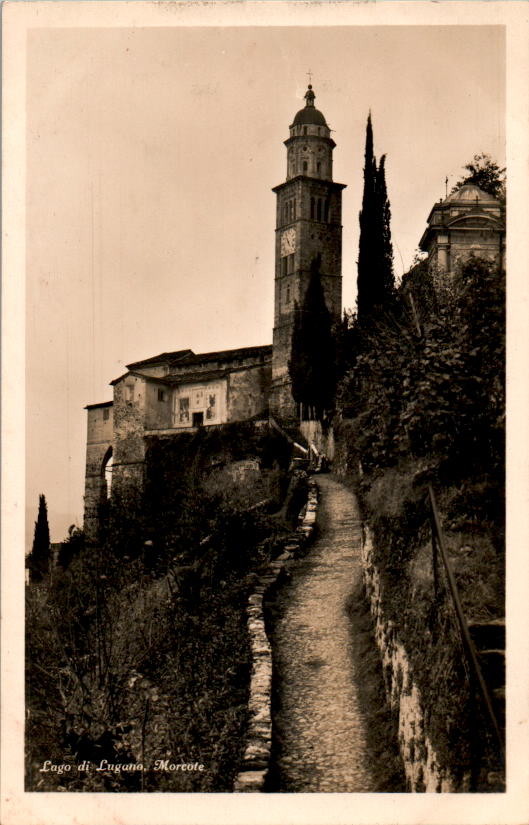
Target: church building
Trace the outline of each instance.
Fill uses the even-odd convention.
[[[321,256],[321,278],[326,304],[333,317],[341,317],[341,192],[345,185],[332,181],[332,155],[335,144],[324,116],[314,105],[315,95],[310,84],[305,96],[305,106],[295,115],[286,141],[287,161],[286,181],[276,187],[275,291],[273,345],[269,345],[197,354],[188,349],[164,353],[129,364],[125,373],[112,381],[113,401],[87,405],[87,440],[84,529],[88,539],[94,538],[97,531],[99,504],[109,495],[111,478],[115,488],[128,484],[141,486],[148,437],[168,437],[237,421],[268,421],[271,414],[280,420],[295,416],[296,406],[292,398],[288,368],[296,302],[301,305],[308,285],[311,263],[317,255]]]
[[[453,274],[458,265],[474,254],[505,266],[505,209],[499,201],[474,184],[464,184],[453,194],[435,204],[428,217],[428,225],[421,238],[419,245],[421,250],[428,253],[428,263],[430,271],[443,275]]]
[[[182,433],[238,421],[268,422],[271,416],[280,421],[296,418],[296,405],[292,396],[289,372],[296,307],[303,305],[314,260],[318,259],[323,296],[332,319],[339,321],[342,313],[342,191],[346,185],[333,181],[333,151],[336,145],[324,115],[315,106],[315,94],[310,84],[305,95],[305,105],[295,115],[286,140],[286,179],[272,190],[276,196],[275,257],[275,283],[273,344],[197,354],[188,349],[166,352],[129,364],[125,373],[112,381],[113,401],[88,405],[84,528],[89,541],[97,535],[99,505],[109,494],[110,478],[115,489],[128,484],[142,486],[148,437],[175,437]],[[419,246],[428,253],[431,270],[449,274],[459,260],[475,252],[503,261],[504,247],[504,212],[500,203],[475,186],[465,185],[455,194],[433,206]]]

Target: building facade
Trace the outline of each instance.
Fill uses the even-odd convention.
[[[126,373],[111,382],[113,389],[113,401],[87,406],[87,438],[84,530],[89,539],[94,538],[97,531],[99,507],[110,494],[110,480],[115,491],[130,486],[142,488],[147,439],[153,436],[171,436],[194,431],[203,426],[217,426],[235,421],[267,419],[271,380],[272,346],[258,346],[233,350],[196,354],[189,350],[166,353],[128,365]]]
[[[421,238],[419,245],[421,250],[428,253],[429,270],[438,275],[451,275],[460,263],[475,254],[505,266],[505,210],[500,202],[474,184],[465,184],[452,195],[434,205],[428,217],[428,225]]]

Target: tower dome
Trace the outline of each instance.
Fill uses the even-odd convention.
[[[289,139],[284,143],[288,147],[287,160],[287,179],[303,174],[320,179],[332,180],[332,151],[335,145],[331,137],[331,131],[322,113],[314,107],[315,94],[310,83],[305,94],[305,107],[297,112],[293,122],[289,128]]]
[[[309,85],[305,97],[306,102],[305,107],[297,112],[292,125],[290,128],[301,125],[306,125],[327,126],[324,115],[314,106],[315,94],[313,91],[311,83]]]
[[[461,186],[453,195],[449,196],[445,202],[455,203],[458,202],[474,202],[479,203],[487,201],[497,202],[497,200],[491,195],[486,192],[475,184],[468,183]]]

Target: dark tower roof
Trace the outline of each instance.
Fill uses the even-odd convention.
[[[314,106],[315,95],[312,89],[312,85],[309,84],[308,89],[305,95],[306,104],[304,108],[298,111],[294,119],[292,126],[307,124],[314,125],[327,126],[324,115],[317,109]]]

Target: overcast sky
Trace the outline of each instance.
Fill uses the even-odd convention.
[[[109,381],[124,372],[125,364],[167,350],[193,348],[196,352],[267,343],[272,341],[275,197],[270,188],[285,180],[288,127],[303,102],[310,69],[317,103],[334,132],[334,180],[347,184],[343,197],[343,307],[354,307],[365,123],[371,108],[376,155],[385,153],[397,276],[410,266],[432,204],[444,195],[446,174],[453,185],[474,153],[488,152],[502,165],[504,161],[505,62],[503,29],[497,27],[380,27],[35,29],[29,33],[27,91],[27,505],[30,541],[40,493],[46,493],[53,541],[63,540],[69,523],[82,524],[87,404],[112,399]]]

